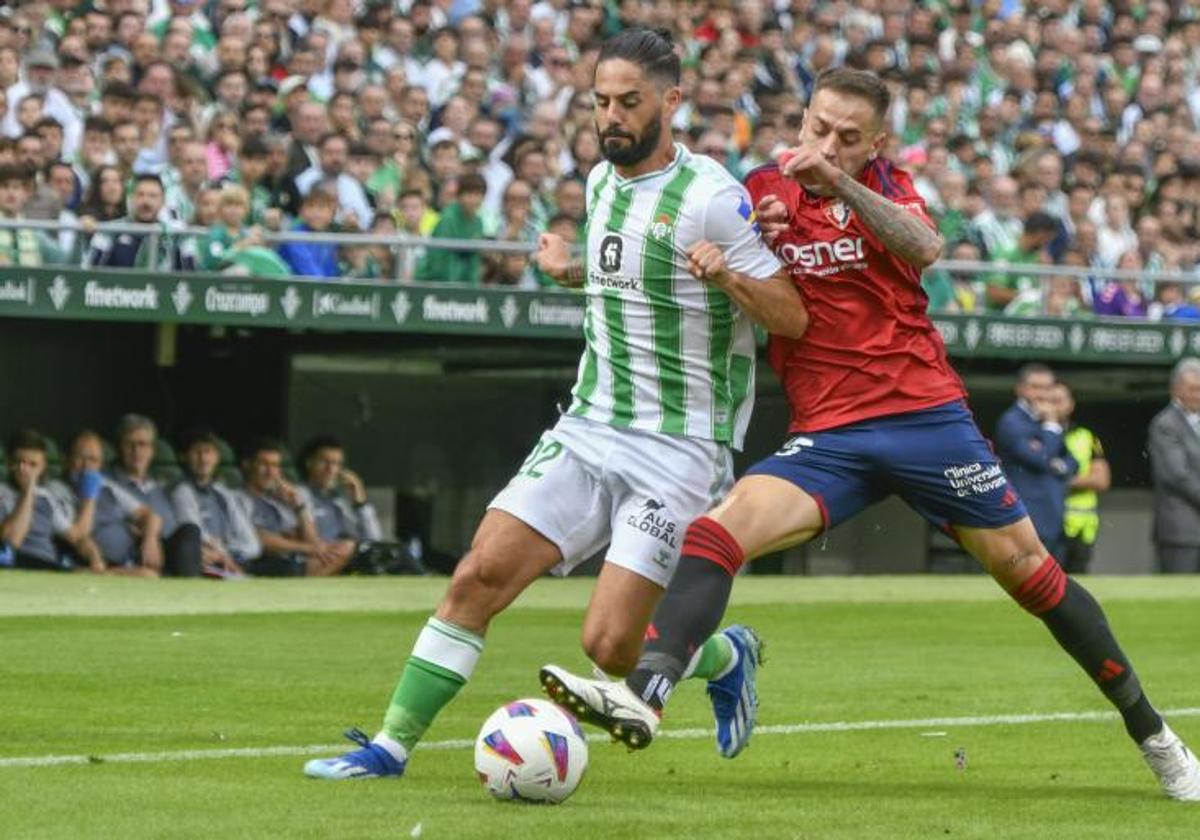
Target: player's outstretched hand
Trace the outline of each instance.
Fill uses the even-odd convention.
[[[761,228],[763,240],[769,245],[773,244],[776,238],[789,227],[789,215],[786,205],[783,200],[773,194],[767,194],[759,201],[755,209],[755,219]]]
[[[729,276],[724,255],[720,248],[711,242],[702,240],[691,247],[687,252],[688,260],[688,269],[697,279],[703,282],[710,282],[720,287],[728,280]]]
[[[560,235],[549,233],[542,233],[539,237],[535,261],[539,268],[558,283],[562,283],[566,279],[570,263],[570,253],[566,241]]]
[[[832,194],[841,171],[817,148],[811,145],[804,145],[787,149],[780,153],[777,160],[783,175],[797,181],[802,185],[819,193],[827,195]]]

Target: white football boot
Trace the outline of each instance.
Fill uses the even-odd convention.
[[[652,741],[660,722],[658,714],[623,682],[579,677],[557,666],[547,665],[540,670],[540,680],[545,692],[552,700],[575,714],[580,721],[602,728],[615,739],[625,744],[631,749],[644,749]]]
[[[1171,798],[1182,801],[1200,801],[1200,762],[1175,733],[1164,723],[1162,731],[1142,742],[1140,748],[1146,761],[1158,779],[1165,793]]]

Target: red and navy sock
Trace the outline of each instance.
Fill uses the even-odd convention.
[[[1163,721],[1146,697],[1134,670],[1115,639],[1101,607],[1085,588],[1067,576],[1053,557],[1047,557],[1039,569],[1014,592],[1013,597],[1025,609],[1042,620],[1059,643],[1096,683],[1108,700],[1120,711],[1130,738],[1139,743],[1162,730]]]
[[[666,593],[657,608],[638,664],[625,681],[630,688],[657,711],[662,710],[674,685],[681,679],[693,654],[715,631],[723,615],[730,596],[733,578],[744,561],[744,552],[726,529],[713,519],[702,517],[692,523],[687,530],[679,563]]]

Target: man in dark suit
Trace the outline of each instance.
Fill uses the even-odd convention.
[[[1156,415],[1149,427],[1148,446],[1152,468],[1154,492],[1154,518],[1153,535],[1161,571],[1165,573],[1200,573],[1200,358],[1185,358],[1176,365],[1171,378],[1171,403]]]
[[[1064,442],[1064,432],[1053,395],[1055,376],[1048,366],[1031,362],[1018,371],[1016,386],[1017,402],[1000,417],[995,436],[996,448],[1012,485],[1026,506],[1039,537],[1054,557],[1062,559],[1064,549],[1063,524],[1065,501],[1070,479],[1079,469]]]

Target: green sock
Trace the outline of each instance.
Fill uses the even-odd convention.
[[[734,663],[736,654],[732,642],[722,634],[718,633],[709,637],[699,651],[694,655],[690,666],[685,673],[684,678],[699,678],[709,680],[717,678],[728,672],[730,666]]]
[[[450,702],[469,678],[482,651],[483,637],[450,623],[432,617],[421,632],[394,692],[384,720],[383,731],[411,751],[443,707]]]

